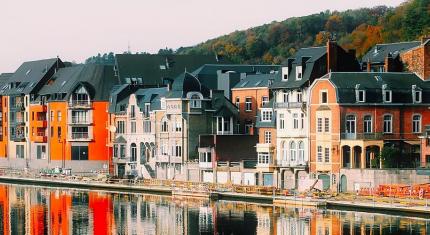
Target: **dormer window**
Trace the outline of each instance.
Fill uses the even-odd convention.
[[[150,103],[145,103],[144,113],[147,118],[149,116],[150,108]]]
[[[160,102],[161,108],[162,109],[166,109],[166,102],[165,98],[161,98]]]
[[[383,93],[383,99],[385,103],[391,103],[392,101],[392,91],[390,90],[384,90]]]
[[[320,103],[323,104],[327,104],[328,102],[328,96],[327,91],[321,91],[320,96]]]
[[[288,74],[289,76],[288,71],[288,67],[282,67],[282,81],[287,81],[288,79]]]
[[[365,91],[363,90],[357,90],[356,93],[356,98],[357,102],[365,102],[366,96]]]
[[[261,121],[264,122],[270,122],[272,119],[273,111],[271,110],[262,110],[262,114],[261,117],[262,117]]]
[[[201,108],[201,103],[200,96],[196,94],[195,94],[191,96],[191,108]]]
[[[415,85],[413,85],[412,88],[412,93],[413,103],[421,103],[422,101],[422,92],[420,88]]]
[[[301,80],[302,78],[302,66],[296,66],[296,80]]]

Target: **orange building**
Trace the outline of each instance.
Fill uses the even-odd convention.
[[[274,80],[278,74],[257,74],[255,75],[249,75],[240,81],[232,90],[232,100],[238,109],[239,111],[239,122],[237,123],[238,133],[251,134],[251,135],[256,134],[254,127],[255,127],[258,110],[268,103],[270,98],[269,87]]]

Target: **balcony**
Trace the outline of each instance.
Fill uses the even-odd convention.
[[[72,117],[68,124],[71,125],[90,125],[91,123],[88,118],[84,118],[72,116]]]
[[[72,138],[68,141],[90,141],[92,138],[89,134],[88,132],[72,132],[70,137]]]
[[[293,161],[281,160],[277,162],[277,166],[281,167],[294,168],[303,168],[307,167],[308,163],[308,161]]]
[[[25,141],[25,135],[23,134],[14,134],[16,135],[11,135],[11,140],[16,141],[20,141],[18,142]]]
[[[91,107],[91,103],[87,100],[73,100],[69,102],[69,106],[70,108],[81,109],[90,109]]]
[[[38,133],[37,136],[34,137],[34,142],[42,143],[46,143],[47,141],[47,137],[43,135],[46,133]]]
[[[341,133],[341,139],[344,140],[382,140],[383,136],[383,134],[381,133]]]
[[[36,120],[35,122],[35,126],[38,127],[46,128],[47,126],[47,121],[45,120]]]
[[[122,157],[114,157],[113,159],[113,163],[117,163],[122,164],[129,163],[130,161],[130,157],[125,157],[126,156]]]
[[[285,103],[283,102],[277,102],[279,103],[275,103],[275,108],[284,108],[288,109],[293,108],[301,108],[305,109],[307,104],[305,103],[307,102],[289,102]]]
[[[212,168],[212,162],[199,162],[199,168]]]
[[[168,163],[169,161],[169,156],[167,155],[157,155],[156,161],[159,162],[163,162]]]

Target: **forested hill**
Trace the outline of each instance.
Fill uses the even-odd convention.
[[[324,45],[329,38],[333,38],[346,49],[355,49],[359,58],[375,44],[416,40],[422,36],[430,33],[430,0],[409,0],[394,8],[389,8],[385,6],[380,6],[372,8],[365,8],[340,12],[334,11],[327,11],[307,16],[290,18],[280,22],[274,22],[246,30],[234,32],[191,47],[182,47],[176,50],[168,48],[159,50],[158,54],[216,54],[225,56],[235,63],[279,64],[294,53],[298,48]],[[113,63],[113,53],[106,53],[103,55],[99,55],[88,58],[86,63]]]
[[[291,18],[281,22],[274,22],[246,30],[234,32],[230,34],[209,40],[196,46],[179,48],[175,53],[184,54],[212,54],[216,53],[225,56],[238,63],[257,63],[278,64],[291,55],[299,48],[304,47],[324,45],[329,37],[333,37],[346,49],[356,49],[357,57],[361,56],[377,43],[384,43],[406,41],[419,39],[423,34],[430,34],[430,0],[410,0],[395,8],[390,8],[383,6],[336,12],[327,11],[307,16]]]

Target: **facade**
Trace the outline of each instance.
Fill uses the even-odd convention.
[[[200,181],[214,183],[244,185],[257,185],[258,179],[258,174],[255,169],[257,158],[255,147],[257,140],[257,135],[238,135],[200,135],[199,140],[199,149],[198,147],[199,157]]]
[[[274,80],[277,76],[277,73],[273,73],[271,74],[265,74],[249,75],[241,80],[238,84],[231,89],[232,95],[232,100],[236,106],[239,112],[239,122],[235,125],[239,133],[248,134],[252,135],[256,134],[255,127],[258,110],[268,103],[270,98],[269,87]]]
[[[419,165],[420,159],[420,136],[423,129],[423,123],[428,123],[429,113],[428,84],[412,73],[339,73],[330,73],[319,79],[312,85],[310,96],[310,170],[314,178],[322,179],[324,189],[338,190],[345,178],[339,174],[341,169],[361,168],[359,169],[392,167],[403,168],[408,167],[413,168]],[[396,153],[388,156],[377,157],[384,147],[395,149]],[[394,160],[389,158],[398,157]]]

